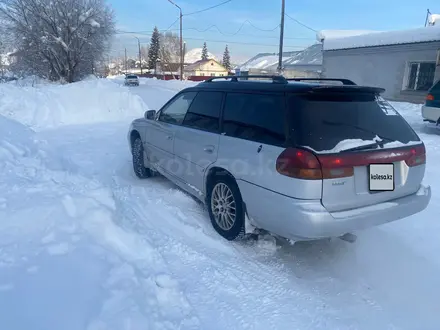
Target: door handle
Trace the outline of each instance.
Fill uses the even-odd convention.
[[[171,135],[167,135],[166,138],[168,140],[172,140],[173,138]]]
[[[214,147],[212,146],[205,146],[204,149],[205,152],[209,153],[213,153],[214,149]]]

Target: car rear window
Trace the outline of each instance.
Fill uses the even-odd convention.
[[[440,80],[438,80],[432,87],[430,90],[430,93],[435,94],[440,94]]]
[[[130,75],[126,77],[129,79],[134,79],[138,78],[138,77],[134,75]]]
[[[405,143],[412,141],[421,141],[409,125],[391,105],[380,97],[372,93],[323,93],[312,93],[305,95],[290,95],[288,99],[289,109],[289,121],[291,125],[291,135],[296,145],[309,147],[318,152],[332,150],[339,142],[347,140],[372,140],[377,136],[394,141]]]

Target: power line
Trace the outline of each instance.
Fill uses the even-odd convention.
[[[257,30],[265,32],[272,32],[276,30],[280,26],[279,24],[275,27],[272,29],[263,29],[259,28],[252,24],[249,20],[245,20],[241,25],[237,31],[233,33],[226,33],[222,32],[218,26],[214,24],[203,30],[195,28],[187,28],[193,30],[200,32],[205,32],[211,29],[211,28],[215,28],[220,34],[227,36],[234,36],[238,34],[243,28],[246,23],[247,23]]]
[[[263,38],[274,39],[278,39],[278,37],[276,36],[264,36],[253,34],[242,34],[244,33],[237,34],[236,32],[229,34],[222,32],[216,25],[212,25],[205,29],[191,28],[182,29],[185,31],[190,30],[202,33],[206,32],[211,29],[214,28],[222,35],[227,36],[237,36],[235,35],[253,37]],[[117,34],[122,34],[127,33],[134,34],[143,34],[147,33],[151,34],[153,31],[149,30],[135,31],[127,31],[117,30]],[[286,37],[283,39],[298,40],[313,40],[316,38],[306,37]],[[171,29],[169,28],[165,30],[158,30],[161,32],[173,31],[177,31],[180,29]]]
[[[213,6],[200,10],[186,14],[183,14],[183,16],[187,16],[196,14],[204,12],[218,7],[228,3],[232,1],[233,0],[227,0],[223,2]]]
[[[179,21],[180,17],[176,19],[165,31],[161,30],[160,32],[167,32],[172,27]]]
[[[183,39],[188,40],[193,40],[210,42],[214,42],[230,44],[241,44],[246,45],[263,46],[267,46],[272,47],[279,46],[275,44],[254,43],[244,42],[243,42],[224,40],[218,40],[199,38],[193,38],[189,37]],[[149,37],[152,35],[148,33],[122,31],[118,31],[117,34],[137,34]],[[304,46],[300,45],[292,45],[290,46],[286,46],[284,47],[293,48],[304,48]]]
[[[298,24],[314,32],[318,32],[318,31],[308,26],[294,18],[285,13],[285,16],[294,21]]]

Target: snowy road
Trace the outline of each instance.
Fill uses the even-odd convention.
[[[2,172],[0,192],[8,190],[8,196],[0,201],[0,216],[8,215],[8,223],[0,222],[0,311],[0,327],[6,329],[85,329],[89,330],[192,329],[409,329],[438,330],[440,322],[440,255],[439,224],[436,206],[440,205],[439,132],[419,124],[419,114],[412,112],[414,107],[398,104],[426,143],[428,151],[428,167],[426,179],[433,187],[433,201],[425,212],[402,221],[362,232],[354,245],[336,239],[330,242],[302,243],[291,246],[267,238],[256,242],[234,243],[224,241],[213,230],[203,206],[162,178],[140,181],[132,173],[126,134],[129,121],[69,125],[41,130],[37,133],[37,138],[46,142],[41,162],[16,165],[21,170],[10,177]],[[130,90],[141,97],[150,109],[157,109],[178,90],[175,86],[151,81]],[[48,169],[45,173],[38,173],[43,162]]]

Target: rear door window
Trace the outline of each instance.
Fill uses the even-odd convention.
[[[218,133],[219,127],[219,119],[223,96],[223,92],[210,92],[200,91],[197,95],[191,105],[186,115],[182,125],[185,126],[210,132]]]
[[[440,80],[438,80],[432,87],[430,91],[431,94],[440,95]]]
[[[276,146],[283,146],[286,140],[285,135],[285,118],[284,94],[265,94],[229,93],[226,95],[223,119],[223,132],[228,136]]]
[[[308,147],[318,152],[330,151],[336,147],[340,142],[348,140],[373,140],[378,136],[387,141],[397,141],[403,143],[420,140],[416,134],[409,125],[390,104],[380,97],[371,93],[324,93],[318,92],[305,95],[290,95],[288,99],[289,115],[289,122],[291,126],[291,135],[296,145]]]

